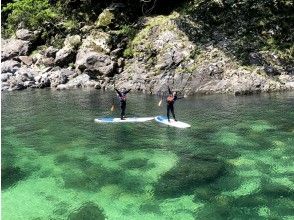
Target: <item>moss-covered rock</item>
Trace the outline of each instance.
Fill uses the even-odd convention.
[[[74,36],[69,36],[65,39],[64,43],[64,47],[71,48],[78,48],[80,46],[81,42],[81,36],[77,35],[72,35]]]
[[[82,44],[79,49],[82,50],[88,49],[90,51],[98,52],[109,53],[111,49],[111,35],[105,32],[93,30],[86,38],[82,40]]]
[[[105,9],[99,16],[97,21],[96,24],[97,27],[106,27],[110,25],[113,21],[115,17],[114,14],[115,13],[112,13],[109,9]]]

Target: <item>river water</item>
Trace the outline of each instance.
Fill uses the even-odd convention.
[[[177,119],[191,124],[192,128],[180,129],[166,126],[153,121],[135,124],[94,124],[94,117],[119,116],[119,106],[112,113],[110,109],[114,98],[117,105],[115,93],[111,92],[72,90],[73,91],[27,90],[28,91],[2,93],[1,125],[2,187],[2,220],[33,219],[147,219],[186,219],[293,219],[294,195],[294,93],[277,93],[243,97],[224,95],[194,96],[179,100],[175,104]],[[127,106],[127,116],[153,116],[165,114],[165,106],[158,107],[159,97],[134,93],[130,92]]]

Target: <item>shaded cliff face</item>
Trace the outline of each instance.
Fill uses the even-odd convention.
[[[119,85],[150,93],[161,93],[166,91],[166,86],[168,85],[186,94],[201,93],[223,93],[228,92],[238,94],[244,94],[257,93],[263,91],[271,91],[293,89],[293,70],[278,54],[273,51],[267,50],[253,51],[247,55],[249,62],[246,66],[235,55],[236,46],[233,38],[229,38],[216,30],[212,34],[212,39],[204,41],[199,40],[206,34],[201,23],[197,22],[190,16],[182,16],[178,13],[174,13],[168,16],[159,16],[146,19],[144,27],[136,36],[130,44],[130,48],[132,52],[133,58],[125,61],[126,64],[124,70],[121,74],[116,76]]]

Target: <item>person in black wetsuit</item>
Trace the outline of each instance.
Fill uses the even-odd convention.
[[[124,87],[121,92],[117,89],[115,88],[116,91],[118,95],[120,101],[121,113],[121,120],[124,120],[125,115],[126,103],[126,94],[130,92],[131,89],[127,90]]]
[[[177,121],[175,116],[174,109],[174,102],[177,100],[182,98],[183,97],[179,98],[178,99],[177,92],[172,92],[168,86],[168,90],[169,94],[166,100],[167,102],[167,116],[169,123],[170,121],[170,112],[171,112],[173,117],[175,121]]]

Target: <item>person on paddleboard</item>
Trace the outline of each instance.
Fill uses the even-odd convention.
[[[170,121],[170,112],[171,112],[173,117],[175,121],[177,121],[175,116],[174,109],[174,105],[175,101],[182,98],[183,97],[179,98],[177,95],[177,92],[172,92],[169,87],[168,85],[168,91],[169,95],[168,95],[166,100],[167,104],[167,116],[169,123]]]
[[[127,96],[126,97],[127,93],[129,93],[131,89],[127,90],[125,89],[127,88],[123,88],[120,92],[119,90],[115,88],[116,91],[118,95],[120,101],[121,113],[121,120],[124,120],[125,118],[125,116],[126,102]]]

